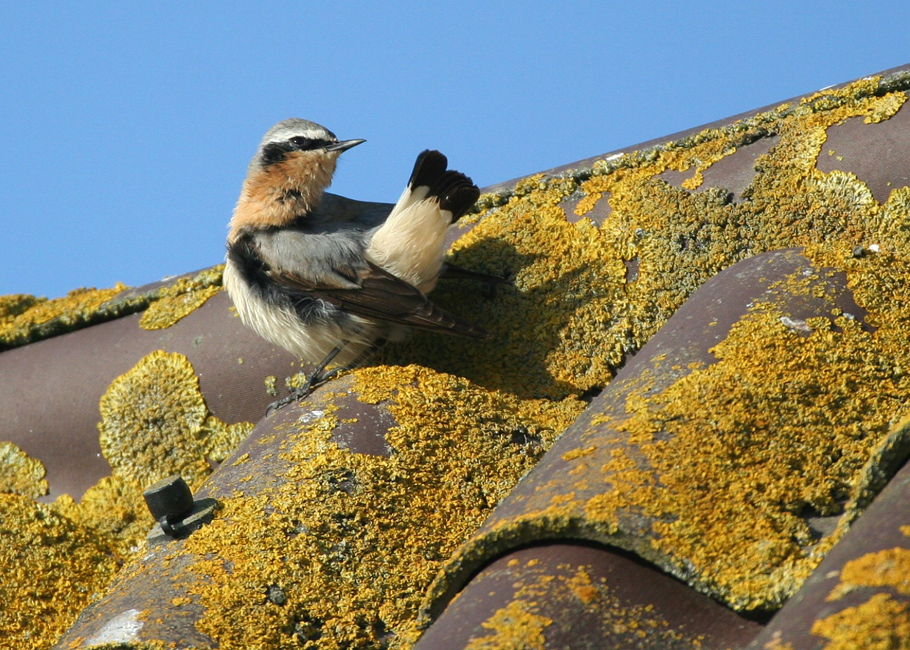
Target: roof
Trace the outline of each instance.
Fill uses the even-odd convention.
[[[123,642],[129,647],[508,647],[734,647],[821,648],[910,630],[906,570],[910,516],[906,510],[907,472],[907,300],[910,224],[908,71],[901,68],[632,149],[490,189],[454,231],[450,259],[460,266],[513,278],[491,298],[469,283],[441,282],[433,298],[453,313],[468,314],[493,335],[481,343],[423,335],[385,349],[377,360],[267,418],[262,416],[296,362],[243,329],[219,287],[219,268],[143,288],[82,291],[56,302],[16,296],[0,300],[0,403],[8,417],[0,426],[0,457],[7,467],[0,546],[0,592],[9,605],[0,622],[4,635],[31,647],[84,648]],[[175,472],[222,506],[213,521],[184,539],[144,546],[151,521],[140,496],[147,484]]]

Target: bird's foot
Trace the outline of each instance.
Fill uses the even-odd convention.
[[[304,399],[313,389],[308,383],[306,387],[293,389],[289,395],[281,399],[275,401],[268,405],[266,412],[266,418],[290,403]]]
[[[266,416],[268,417],[290,403],[295,402],[299,402],[305,398],[317,388],[333,379],[343,372],[351,368],[348,366],[336,368],[327,372],[323,369],[311,373],[306,382],[302,387],[292,389],[289,395],[272,403],[267,407]]]

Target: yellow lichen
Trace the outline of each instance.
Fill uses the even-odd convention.
[[[627,303],[623,295],[626,269],[604,232],[587,220],[574,224],[567,222],[560,201],[577,186],[574,181],[551,181],[542,188],[536,180],[518,188],[529,193],[513,197],[507,204],[497,209],[453,245],[453,261],[461,266],[514,275],[512,284],[498,287],[495,300],[482,299],[478,288],[465,283],[444,282],[433,292],[434,299],[456,313],[469,314],[492,334],[488,341],[467,343],[451,336],[417,335],[408,343],[388,347],[379,361],[405,359],[475,380],[488,388],[505,390],[524,396],[560,398],[608,383],[628,344],[626,332],[628,325],[620,314]]]
[[[865,587],[872,588],[890,588],[903,595],[910,595],[910,550],[900,547],[895,547],[867,554],[846,563],[842,569],[839,583],[826,598],[830,601],[836,600],[857,589]],[[910,537],[910,526],[900,526],[901,533]]]
[[[810,259],[845,272],[858,303],[867,310],[874,333],[860,327],[851,314],[807,321],[798,332],[786,326],[774,309],[752,313],[713,351],[720,361],[710,367],[668,370],[684,378],[655,395],[646,374],[625,405],[631,416],[618,424],[629,449],[601,445],[584,460],[602,467],[604,488],[585,501],[576,490],[572,471],[541,506],[519,519],[501,522],[465,547],[464,553],[498,552],[510,537],[589,527],[591,536],[607,541],[620,534],[624,544],[737,608],[774,608],[796,589],[907,452],[907,427],[891,428],[904,413],[900,405],[910,399],[910,382],[903,373],[910,361],[901,341],[910,337],[908,303],[910,240],[910,195],[907,188],[895,188],[886,204],[879,204],[861,179],[848,172],[821,173],[815,166],[830,127],[854,116],[892,116],[903,102],[902,93],[877,95],[880,79],[867,79],[719,129],[703,131],[685,140],[597,164],[579,185],[570,178],[529,179],[454,246],[454,259],[463,266],[515,272],[515,291],[500,291],[493,317],[475,296],[451,298],[443,285],[442,302],[458,313],[473,313],[493,334],[494,343],[452,361],[427,354],[420,361],[471,377],[480,384],[540,395],[572,394],[603,384],[626,351],[640,347],[703,281],[739,260],[773,249],[808,245]],[[755,163],[755,176],[736,204],[722,187],[696,192],[671,186],[658,177],[667,170],[702,169],[771,133],[778,142]],[[580,214],[609,192],[611,213],[601,226],[561,221],[555,208],[580,189]],[[811,530],[808,518],[843,514],[833,536]],[[623,523],[633,513],[645,514],[652,527],[646,537]],[[817,292],[820,287],[792,278],[777,293]],[[863,257],[850,254],[855,246],[877,244],[881,253]],[[636,273],[628,279],[624,262],[635,262]],[[595,416],[592,428],[612,422]],[[554,493],[576,496],[553,502]],[[509,366],[516,357],[524,373]]]
[[[91,529],[95,535],[115,551],[120,560],[126,560],[143,544],[147,532],[154,523],[143,498],[142,489],[137,483],[114,476],[109,476],[101,479],[97,484],[88,489],[77,504],[69,495],[60,495],[52,505],[55,511],[78,523]]]
[[[879,98],[870,106],[864,119],[865,124],[878,123],[888,119],[894,115],[901,107],[908,97],[905,92],[893,92]]]
[[[854,321],[838,319],[839,333],[823,318],[807,337],[784,326],[774,308],[754,313],[735,325],[725,341],[713,350],[719,362],[685,377],[649,400],[618,426],[640,450],[653,477],[642,477],[642,469],[612,460],[603,469],[612,489],[599,498],[611,506],[598,515],[613,519],[620,510],[636,507],[654,518],[655,547],[682,559],[735,606],[753,608],[769,598],[780,603],[813,568],[821,557],[803,513],[837,514],[859,480],[872,444],[886,436],[895,413],[891,394],[910,395],[891,354]]]
[[[563,454],[562,459],[566,461],[571,460],[589,455],[595,451],[597,447],[592,446],[588,447],[582,448],[577,448]]]
[[[850,607],[814,623],[811,630],[813,634],[829,640],[823,650],[910,650],[910,607],[907,603],[895,600],[889,594],[881,593],[873,596],[866,602],[856,607]]]
[[[221,277],[223,264],[201,272],[195,276],[181,279],[163,288],[159,293],[158,299],[151,303],[143,314],[139,324],[141,328],[149,330],[168,328],[201,306],[211,297],[220,291]]]
[[[189,590],[199,595],[207,614],[196,626],[225,648],[306,646],[325,649],[371,647],[381,638],[392,638],[397,647],[408,647],[417,637],[415,613],[427,586],[453,549],[474,530],[584,406],[577,400],[523,400],[505,393],[485,390],[466,380],[413,366],[402,368],[370,368],[354,372],[355,394],[368,403],[385,403],[397,422],[385,439],[394,451],[389,457],[355,454],[332,441],[332,432],[343,424],[334,414],[334,394],[323,395],[324,404],[308,403],[317,418],[303,418],[284,427],[278,470],[270,463],[269,474],[281,478],[253,496],[225,498],[223,515],[188,539],[187,548],[202,556],[217,552],[217,557],[194,564],[198,579]],[[280,608],[262,596],[273,583],[280,586],[288,601]],[[239,528],[228,523],[241,520],[249,524]]]
[[[897,547],[863,555],[846,563],[841,572],[840,584],[829,595],[828,600],[835,600],[855,589],[863,587],[889,587],[901,594],[910,595],[910,549]]]
[[[126,293],[127,287],[119,282],[111,289],[76,289],[62,298],[50,300],[27,295],[0,296],[0,350],[21,345],[145,309],[140,325],[148,329],[157,329],[171,326],[198,307],[219,290],[223,265],[219,265],[144,293],[136,292]]]
[[[209,415],[204,421],[201,434],[204,441],[204,449],[208,458],[218,463],[223,462],[248,435],[252,431],[254,424],[250,422],[243,422],[232,424],[227,424],[213,415]]]
[[[46,302],[46,298],[40,298],[26,294],[13,294],[9,295],[0,296],[0,328],[5,328],[9,326],[14,319],[34,306],[39,303]]]
[[[39,460],[31,458],[22,450],[12,443],[4,441],[0,443],[0,493],[11,493],[36,498],[47,494],[49,489],[48,482],[44,479],[46,472],[45,467]]]
[[[180,474],[192,485],[198,483],[212,471],[206,456],[215,460],[224,459],[232,447],[238,443],[253,426],[248,424],[227,425],[208,413],[193,367],[184,355],[156,351],[141,359],[134,368],[114,380],[101,399],[100,441],[102,452],[110,464],[115,475],[135,482],[144,487],[172,474]]]
[[[99,597],[119,569],[120,561],[107,545],[88,527],[79,524],[56,512],[52,507],[36,503],[21,495],[0,494],[0,509],[3,513],[0,525],[0,576],[0,635],[11,648],[48,648],[69,627],[83,608]]]
[[[208,412],[194,370],[184,355],[157,351],[145,357],[132,369],[114,380],[101,399],[100,439],[102,452],[112,467],[114,474],[146,486],[172,474],[179,473],[191,484],[196,483],[211,471],[204,460],[204,447],[202,443],[202,426]]]
[[[115,287],[108,289],[77,289],[70,292],[65,297],[51,300],[20,295],[6,296],[0,303],[0,350],[22,344],[75,327],[91,321],[100,307],[125,289],[125,285],[118,283]]]
[[[132,370],[115,380],[102,400],[101,446],[115,473],[87,490],[80,503],[63,494],[47,507],[13,495],[0,495],[0,576],[0,597],[5,606],[0,608],[0,638],[15,640],[17,648],[48,648],[71,623],[81,609],[101,595],[121,565],[140,549],[153,522],[142,496],[143,487],[158,478],[180,471],[189,481],[197,481],[210,471],[208,460],[222,461],[253,427],[250,423],[227,424],[209,414],[198,388],[198,382],[189,361],[181,355],[158,351],[144,358]],[[47,492],[42,466],[8,443],[0,443],[0,461],[4,466],[5,487],[36,497]]]
[[[636,647],[647,637],[649,647],[661,647],[669,650],[696,649],[701,647],[701,637],[692,638],[682,630],[675,629],[665,620],[655,613],[652,606],[633,604],[613,594],[605,579],[592,580],[590,573],[591,567],[562,564],[554,571],[537,567],[537,562],[527,562],[526,567],[513,584],[514,592],[507,603],[492,613],[481,625],[492,633],[474,637],[465,645],[472,650],[509,650],[521,648],[548,648],[548,633],[555,628],[560,631],[554,634],[560,636],[566,633],[565,620],[550,618],[556,614],[568,613],[569,620],[583,621],[581,635],[591,639],[598,628],[612,643],[611,647]]]
[[[621,425],[631,444],[625,449],[584,442],[584,460],[573,457],[563,493],[548,494],[545,507],[487,531],[492,536],[515,524],[542,536],[584,529],[608,537],[623,534],[628,546],[736,607],[770,607],[795,590],[901,457],[905,429],[893,429],[908,398],[906,343],[909,323],[910,189],[897,187],[883,206],[852,172],[821,173],[815,166],[830,127],[851,118],[887,119],[901,107],[904,89],[874,77],[656,148],[604,161],[575,175],[546,179],[541,174],[522,181],[510,193],[481,196],[474,227],[453,246],[452,261],[462,266],[511,275],[514,284],[500,286],[493,300],[467,285],[442,280],[433,300],[486,326],[493,336],[480,343],[423,334],[386,350],[379,361],[418,363],[438,370],[379,368],[355,372],[358,389],[369,402],[389,401],[398,425],[389,434],[390,458],[353,455],[330,440],[337,421],[329,396],[321,419],[289,425],[282,449],[285,482],[257,496],[227,498],[223,514],[187,542],[200,556],[216,548],[220,556],[199,564],[196,591],[207,607],[199,627],[228,647],[313,645],[322,648],[365,646],[386,638],[404,649],[416,636],[415,611],[432,576],[583,407],[580,395],[604,387],[629,353],[639,349],[695,289],[720,270],[755,254],[784,247],[810,245],[809,257],[843,271],[874,332],[862,329],[846,315],[810,320],[801,333],[785,326],[773,309],[755,311],[736,325],[718,349],[714,366],[653,370],[687,376],[656,394],[647,372],[627,402],[630,418]],[[211,441],[240,435],[208,414],[189,364],[159,360],[165,379],[140,368],[109,390],[103,433],[116,475],[140,483],[182,467],[197,478],[206,474],[205,457],[227,453]],[[710,166],[771,134],[778,140],[755,164],[755,177],[735,204],[723,187],[695,192]],[[18,298],[0,307],[2,333],[48,307],[45,301]],[[608,194],[612,211],[603,224],[567,222],[562,208],[573,201],[584,215]],[[586,464],[604,470],[599,494],[586,500],[574,469]],[[837,534],[819,537],[807,524],[808,516],[844,513]],[[667,170],[696,171],[680,188],[659,177]],[[280,585],[288,600],[281,608],[263,597],[270,585]],[[607,597],[579,580],[574,592],[599,603]],[[852,246],[878,244],[882,253],[853,258]],[[649,531],[627,526],[630,513],[653,523]],[[639,635],[636,620],[610,623]],[[810,290],[795,279],[777,290]],[[591,429],[612,422],[595,416]]]
[[[546,647],[544,633],[547,627],[553,623],[552,619],[530,612],[530,604],[521,600],[513,600],[508,605],[496,610],[481,626],[492,631],[491,635],[472,639],[465,647],[466,650],[542,650]]]

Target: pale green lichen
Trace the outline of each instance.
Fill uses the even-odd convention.
[[[128,290],[121,282],[109,289],[75,289],[64,297],[50,300],[23,294],[0,296],[0,350],[15,347],[144,310],[140,325],[147,329],[158,329],[171,326],[200,306],[220,289],[223,264],[142,293]]]
[[[134,368],[114,380],[101,400],[100,442],[103,454],[110,464],[115,475],[145,486],[173,474],[180,474],[192,485],[198,483],[212,471],[208,459],[223,460],[229,452],[252,428],[251,424],[228,425],[209,414],[199,387],[195,371],[186,357],[180,354],[155,351],[142,359]]]
[[[70,292],[64,297],[51,300],[22,295],[4,296],[0,297],[0,350],[13,347],[51,336],[95,322],[101,317],[103,305],[126,289],[125,285],[118,283],[115,287],[108,289],[77,289]]]
[[[158,292],[158,298],[151,302],[143,314],[139,324],[141,328],[151,330],[168,328],[203,305],[210,298],[220,291],[223,265],[204,270],[193,277],[186,277],[166,286]]]
[[[17,446],[11,442],[0,442],[0,493],[8,493],[17,494],[33,498],[37,498],[48,493],[49,487],[45,477],[46,471],[44,466],[40,461],[29,456]]]

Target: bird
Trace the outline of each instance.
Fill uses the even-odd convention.
[[[251,162],[229,225],[223,283],[242,322],[265,339],[316,366],[303,386],[270,406],[269,412],[304,396],[329,379],[362,363],[386,341],[404,340],[411,328],[481,340],[489,335],[483,328],[443,309],[427,298],[444,268],[445,236],[449,227],[470,209],[479,197],[479,189],[468,176],[448,168],[448,158],[434,149],[419,153],[405,190],[387,216],[378,220],[371,210],[335,210],[324,191],[331,183],[340,154],[362,143],[363,139],[339,140],[329,129],[308,120],[293,118],[281,121],[266,132]],[[497,281],[493,276],[453,267],[453,276]],[[326,370],[333,362],[338,368]]]

